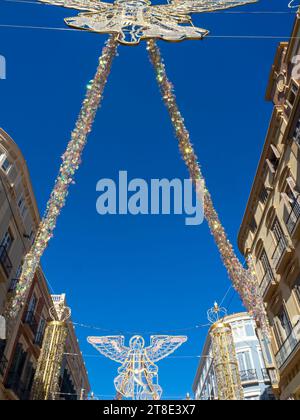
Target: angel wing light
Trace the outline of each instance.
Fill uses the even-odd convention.
[[[161,398],[162,390],[158,383],[158,369],[155,363],[168,356],[179,348],[183,343],[187,341],[187,337],[183,336],[152,336],[150,346],[145,348],[145,340],[140,336],[135,336],[130,339],[129,347],[124,346],[125,337],[121,336],[89,337],[88,342],[94,346],[99,352],[110,359],[122,364],[118,371],[119,375],[115,378],[114,382],[117,392],[121,394],[126,398],[131,398],[137,400],[157,400]]]
[[[152,38],[161,39],[168,41],[181,41],[185,39],[201,39],[209,33],[206,29],[199,28],[194,26],[189,15],[193,13],[200,13],[209,12],[226,9],[251,3],[257,2],[259,0],[172,0],[168,4],[160,5],[151,5],[150,0],[117,0],[113,3],[108,3],[97,0],[40,0],[41,2],[73,9],[86,11],[74,17],[70,17],[65,19],[66,24],[73,28],[100,33],[115,34],[119,34],[118,39],[120,43],[127,45],[135,45],[139,43],[141,39],[148,39]]]

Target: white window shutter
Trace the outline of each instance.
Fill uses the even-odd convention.
[[[0,339],[2,340],[6,340],[6,321],[4,317],[2,316],[0,316]]]

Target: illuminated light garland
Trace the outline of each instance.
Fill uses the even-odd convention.
[[[117,52],[117,35],[112,35],[103,49],[95,77],[87,86],[87,93],[85,98],[74,130],[71,135],[71,139],[63,156],[58,176],[56,180],[54,188],[49,199],[44,217],[41,222],[33,245],[31,249],[24,259],[21,276],[12,299],[8,302],[6,310],[6,317],[10,319],[15,319],[26,300],[28,291],[40,262],[41,257],[45,250],[56,226],[57,219],[65,203],[68,193],[69,186],[74,182],[74,176],[81,162],[82,153],[87,142],[87,137],[91,130],[96,113],[100,105],[104,88],[111,69],[112,62]]]
[[[156,72],[156,77],[162,96],[164,102],[168,110],[175,132],[179,145],[180,151],[189,171],[191,179],[196,184],[196,190],[200,180],[204,188],[204,214],[221,255],[224,264],[235,289],[239,294],[248,312],[253,316],[266,338],[270,338],[270,329],[268,320],[263,301],[259,291],[259,287],[256,275],[253,268],[245,269],[238,259],[222,225],[213,204],[211,196],[207,188],[193,147],[190,138],[190,136],[178,107],[173,87],[167,76],[165,66],[159,48],[154,40],[148,40],[147,44],[150,60]]]

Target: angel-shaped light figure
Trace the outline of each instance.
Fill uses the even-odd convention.
[[[288,5],[289,8],[299,8],[300,6],[300,5],[299,1],[295,0],[291,0],[289,4]]]
[[[125,339],[124,336],[89,337],[88,342],[94,346],[99,352],[110,359],[122,364],[118,371],[119,375],[115,378],[114,382],[117,392],[127,398],[131,398],[135,400],[159,400],[162,394],[162,390],[158,383],[158,368],[154,363],[163,359],[172,353],[188,340],[186,336],[173,336],[161,335],[161,336],[151,336],[151,343],[149,347],[145,347],[145,340],[140,336],[133,336],[130,340],[128,348],[124,344]]]
[[[87,11],[87,13],[80,13],[78,16],[65,19],[66,24],[74,28],[100,33],[119,34],[118,39],[120,43],[128,45],[135,45],[139,43],[141,39],[145,39],[156,38],[168,41],[181,41],[185,39],[201,39],[209,33],[206,29],[196,27],[192,24],[190,14],[215,11],[257,2],[259,0],[171,0],[168,4],[158,5],[151,5],[151,0],[117,0],[113,3],[108,3],[97,0],[39,0],[42,2],[74,9]]]

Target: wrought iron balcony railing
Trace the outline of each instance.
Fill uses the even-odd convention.
[[[288,244],[287,246],[287,241],[285,237],[283,235],[279,240],[275,248],[274,252],[272,256],[272,261],[273,261],[276,268],[277,268],[285,251],[286,251]]]
[[[291,210],[286,220],[287,229],[291,235],[293,233],[298,222],[300,218],[300,198],[299,196],[292,206]]]
[[[241,382],[243,383],[246,382],[250,382],[257,381],[258,379],[257,371],[254,369],[248,369],[250,370],[246,370],[240,371]]]
[[[264,368],[265,369],[261,369],[262,375],[264,381],[267,382],[271,381],[270,376],[268,370]]]
[[[2,245],[0,245],[0,263],[7,277],[9,277],[11,273],[13,267],[7,251],[6,247]]]
[[[290,334],[282,345],[277,354],[276,355],[276,360],[279,368],[281,368],[300,343],[300,320],[295,326]]]
[[[260,284],[259,291],[260,289],[261,296],[264,296],[269,286],[275,281],[274,276],[271,270],[269,271],[270,270],[266,271],[262,280]]]

